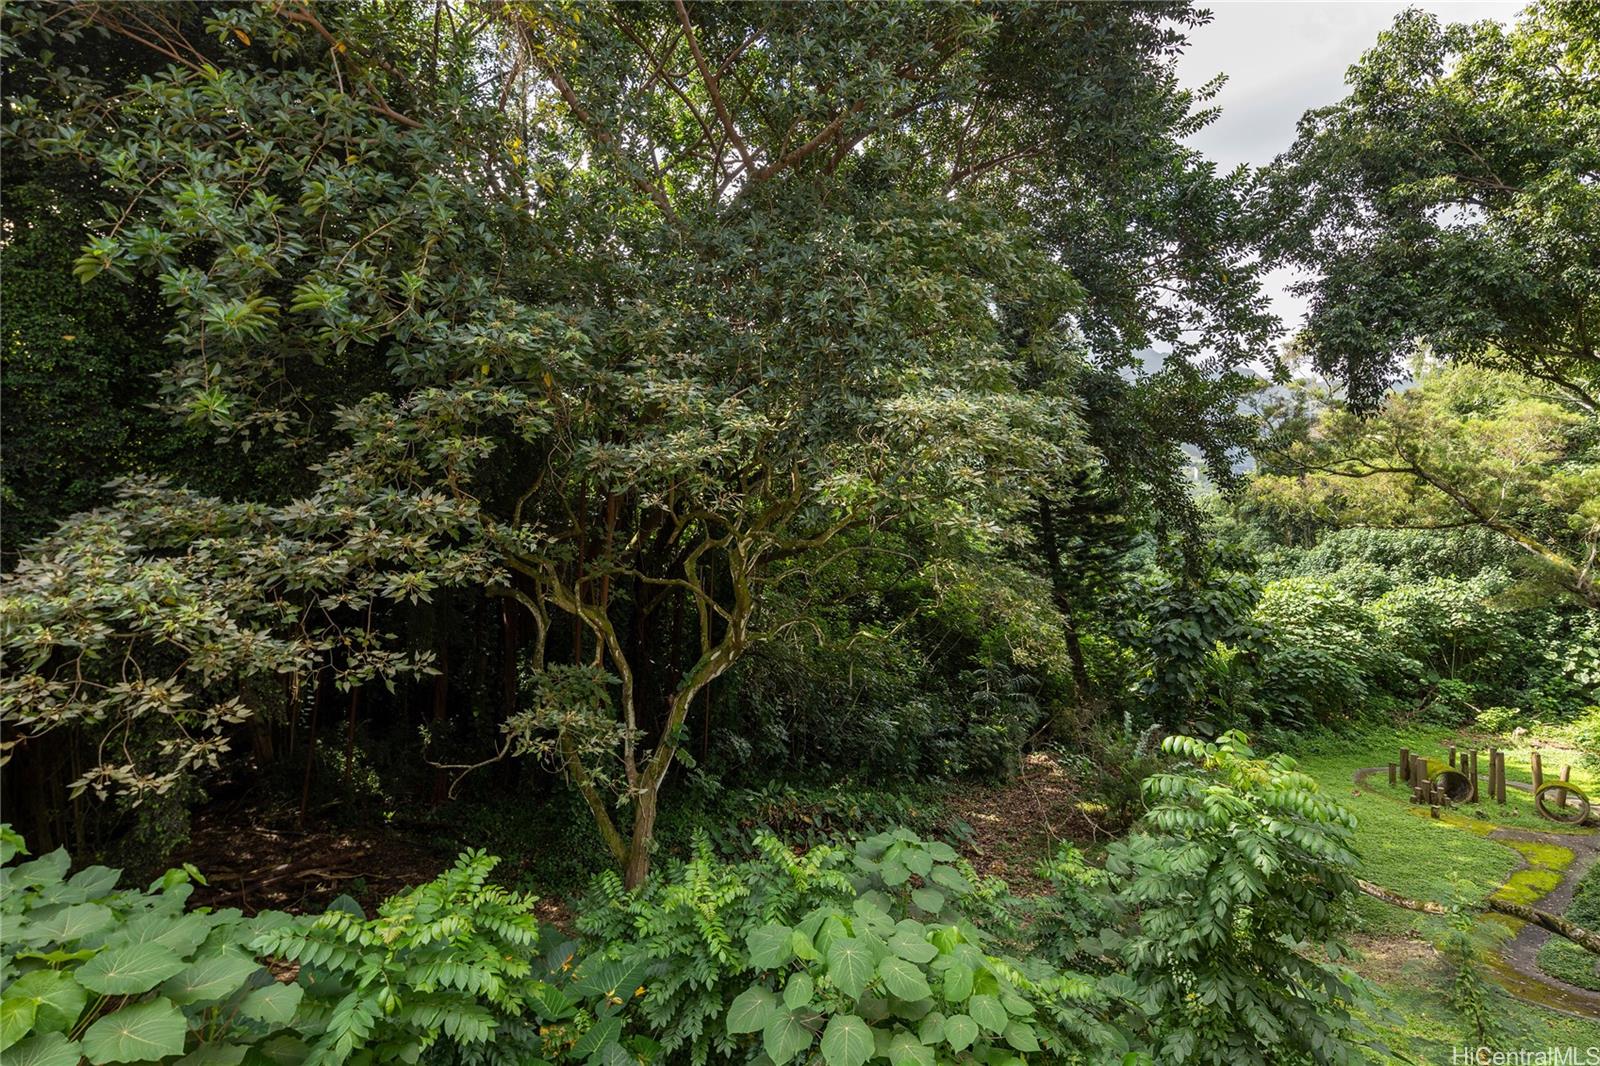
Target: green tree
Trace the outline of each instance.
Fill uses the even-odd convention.
[[[19,60],[72,87],[69,107],[23,106],[17,128],[47,152],[94,161],[116,201],[78,260],[79,277],[154,275],[172,312],[164,402],[240,447],[303,454],[316,485],[268,508],[139,485],[119,507],[67,529],[51,546],[64,564],[28,568],[9,603],[13,650],[36,667],[14,692],[24,737],[72,720],[193,722],[213,739],[241,704],[219,697],[238,674],[333,669],[346,685],[430,668],[394,634],[398,610],[447,585],[513,599],[531,625],[535,700],[509,721],[505,749],[546,752],[584,796],[606,847],[634,886],[647,876],[659,799],[697,695],[756,644],[808,621],[789,594],[881,529],[915,529],[930,542],[993,550],[1022,540],[1018,516],[1057,479],[1095,460],[1069,381],[1098,335],[1112,353],[1202,326],[1228,338],[1261,326],[1238,235],[1235,190],[1178,145],[1195,99],[1177,90],[1171,61],[1193,14],[1178,6],[507,5],[480,12],[450,5],[225,7],[200,18],[158,8],[85,4],[17,11],[9,27]],[[154,43],[173,60],[162,74],[118,88],[61,65],[53,44],[89,29]],[[90,669],[132,650],[165,658],[183,712]],[[1219,298],[1210,283],[1182,288],[1178,315],[1142,311],[1150,277],[1232,277]],[[205,655],[158,625],[162,581],[180,589]],[[678,611],[689,632],[658,672],[659,621]],[[102,610],[130,600],[152,606],[151,625],[106,625]],[[128,568],[106,576],[71,545],[96,539]],[[1170,198],[1131,192],[1159,173],[1195,216],[1174,222]],[[1177,358],[1163,380],[1202,382],[1226,377]],[[105,782],[124,787],[164,781],[127,763]],[[182,737],[170,737],[168,774],[196,763]],[[96,599],[71,592],[111,580],[129,587]]]
[[[1493,21],[1447,27],[1420,11],[1405,12],[1348,74],[1351,93],[1339,104],[1306,113],[1296,143],[1263,175],[1261,203],[1269,257],[1312,273],[1299,290],[1311,300],[1305,338],[1319,365],[1343,378],[1359,407],[1374,406],[1420,344],[1450,358],[1518,371],[1555,386],[1593,415],[1600,410],[1600,180],[1600,9],[1590,0],[1534,3],[1509,28]]]
[[[1593,609],[1600,605],[1595,567],[1600,548],[1600,457],[1595,422],[1565,391],[1528,377],[1468,366],[1425,368],[1416,387],[1390,394],[1375,414],[1365,418],[1338,401],[1325,403],[1308,432],[1294,434],[1271,458],[1278,472],[1255,479],[1251,491],[1259,501],[1290,512],[1310,511],[1346,525],[1429,529],[1475,526],[1494,531],[1534,561],[1558,586]]]

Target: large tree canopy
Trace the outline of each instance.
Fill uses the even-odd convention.
[[[1364,417],[1323,396],[1312,400],[1313,422],[1295,427],[1271,457],[1269,470],[1251,483],[1252,495],[1278,510],[1313,515],[1347,525],[1434,529],[1480,526],[1501,535],[1539,563],[1557,585],[1592,608],[1600,606],[1595,570],[1600,554],[1600,473],[1594,425],[1563,392],[1531,378],[1473,367],[1426,367],[1414,388],[1391,394],[1376,413]]]
[[[1600,406],[1600,125],[1600,8],[1588,1],[1535,3],[1510,28],[1493,21],[1449,26],[1420,11],[1403,14],[1349,73],[1350,95],[1338,104],[1306,113],[1296,143],[1266,173],[1262,188],[1269,256],[1311,274],[1300,288],[1311,300],[1306,340],[1319,365],[1347,380],[1351,398],[1364,408],[1374,405],[1421,344],[1443,355],[1528,374],[1556,385],[1595,413]]]
[[[535,697],[507,721],[506,750],[546,754],[584,794],[606,846],[636,884],[647,872],[657,800],[696,695],[756,642],[807,620],[780,607],[867,531],[895,526],[978,551],[1023,542],[1030,505],[1103,462],[1126,483],[1170,486],[1184,440],[1226,465],[1240,364],[1269,333],[1243,243],[1235,186],[1178,142],[1198,120],[1171,67],[1194,13],[1175,5],[440,5],[47,5],[10,12],[6,49],[44,94],[16,102],[12,128],[43,151],[98,167],[112,200],[77,264],[79,278],[154,276],[173,317],[163,395],[170,410],[253,455],[301,457],[316,487],[263,503],[218,500],[141,481],[114,509],[67,524],[8,583],[9,643],[35,672],[7,680],[16,744],[70,722],[114,729],[125,743],[79,786],[158,789],[217,751],[229,723],[253,712],[238,677],[331,671],[347,686],[429,668],[429,654],[393,636],[398,608],[453,586],[514,600],[531,626]],[[86,34],[110,34],[152,48],[171,64],[127,85],[106,84],[72,65]],[[1120,378],[1134,350],[1158,342],[1178,349],[1157,376]],[[657,662],[663,619],[688,613],[688,660]],[[157,722],[164,768],[144,768],[129,740],[139,722]],[[1182,394],[1189,405],[1177,420],[1159,398]],[[1094,382],[1129,401],[1093,404]],[[134,681],[110,663],[149,662]]]

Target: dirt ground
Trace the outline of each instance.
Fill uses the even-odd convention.
[[[1050,754],[1033,753],[1025,757],[1019,778],[1001,785],[970,788],[952,793],[945,804],[950,819],[965,822],[973,832],[964,850],[980,874],[1004,878],[1013,891],[1021,895],[1036,895],[1048,891],[1049,883],[1038,875],[1035,867],[1052,856],[1059,842],[1068,841],[1083,846],[1108,837],[1098,824],[1095,806],[1083,802],[1086,791]]]

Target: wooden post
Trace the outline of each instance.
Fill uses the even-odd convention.
[[[1397,783],[1397,771],[1395,762],[1390,762],[1388,765],[1388,783],[1393,788]]]
[[[1472,748],[1469,753],[1469,770],[1468,774],[1471,791],[1468,802],[1476,803],[1479,798],[1479,780],[1478,751]]]
[[[1457,764],[1457,749],[1453,746],[1448,747],[1448,762],[1451,769],[1456,768]]]
[[[1535,793],[1543,785],[1542,759],[1539,751],[1533,750],[1530,756],[1532,786]]]
[[[1496,779],[1495,800],[1498,805],[1504,806],[1507,802],[1506,793],[1506,780],[1505,751],[1497,752],[1497,772]]]
[[[1417,784],[1425,788],[1429,787],[1430,777],[1428,771],[1428,762],[1426,758],[1422,756],[1413,756],[1415,764],[1415,769]]]
[[[1413,773],[1414,773],[1412,759],[1408,748],[1402,747],[1399,754],[1399,764],[1404,775],[1408,783],[1414,784]]]
[[[1564,812],[1566,806],[1568,793],[1565,789],[1556,789],[1554,801],[1557,808]],[[1561,770],[1559,778],[1562,782],[1566,782],[1570,780],[1570,765],[1564,765]]]
[[[1436,805],[1430,805],[1430,817],[1436,820],[1440,818],[1440,808]]]

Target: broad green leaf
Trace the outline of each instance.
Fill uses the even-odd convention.
[[[606,1046],[615,1042],[621,1033],[622,1022],[620,1018],[610,1017],[599,1021],[589,1029],[585,1033],[572,1048],[572,1056],[576,1059],[582,1059],[594,1054]]]
[[[287,1024],[293,1017],[303,995],[303,989],[298,983],[275,983],[252,991],[244,997],[240,1004],[239,1011],[242,1016],[274,1025]]]
[[[946,898],[943,893],[933,888],[924,887],[913,890],[912,899],[916,906],[931,914],[938,913],[945,906]]]
[[[546,1021],[565,1020],[575,1013],[577,1002],[554,985],[542,981],[536,982],[531,995],[538,1005],[541,1019]],[[293,985],[277,987],[298,987]],[[263,988],[262,992],[271,991]]]
[[[885,884],[893,886],[905,883],[910,878],[910,870],[902,863],[896,860],[884,861],[881,871],[881,875]]]
[[[911,872],[920,876],[926,876],[931,872],[933,864],[931,856],[922,848],[908,848],[901,857],[901,861]]]
[[[978,1025],[966,1014],[955,1014],[946,1019],[943,1027],[944,1039],[954,1051],[961,1052],[971,1045],[978,1035]]]
[[[77,981],[91,991],[117,995],[138,994],[151,990],[163,981],[184,969],[187,964],[172,950],[157,943],[122,944],[106,949],[80,967],[76,973]]]
[[[810,975],[804,972],[797,972],[789,977],[785,986],[783,996],[784,1004],[792,1011],[808,1005],[811,1001],[814,991],[814,983]]]
[[[640,1060],[631,1055],[618,1041],[614,1040],[603,1045],[585,1060],[586,1066],[639,1066]],[[529,1062],[527,1066],[535,1066],[535,1062]]]
[[[889,939],[888,944],[891,951],[901,958],[917,964],[926,964],[932,961],[939,953],[937,948],[923,937],[902,929]]]
[[[934,1053],[932,1048],[924,1044],[919,1038],[908,1032],[898,1032],[893,1036],[888,1045],[887,1054],[892,1066],[934,1066]]]
[[[275,1066],[299,1066],[309,1057],[310,1047],[298,1037],[285,1033],[271,1038],[257,1046],[256,1051],[259,1056]]]
[[[847,937],[834,941],[828,948],[828,973],[835,986],[853,998],[859,997],[872,976],[874,968],[871,951],[860,939]]]
[[[81,1049],[76,1042],[69,1041],[64,1034],[57,1032],[35,1034],[0,1053],[0,1066],[78,1066],[81,1059]]]
[[[226,999],[244,985],[247,980],[261,968],[256,961],[240,952],[231,950],[220,952],[197,960],[162,985],[161,991],[179,1005],[212,1002]]]
[[[820,1044],[823,1057],[828,1066],[861,1066],[874,1054],[875,1042],[872,1031],[860,1017],[848,1014],[838,1014],[829,1019]]]
[[[781,1066],[811,1046],[813,1034],[802,1022],[799,1015],[792,1011],[776,1011],[763,1029],[763,1048],[772,1061]]]
[[[772,969],[784,965],[793,957],[792,931],[787,925],[771,924],[754,930],[746,937],[752,965],[764,969]]]
[[[777,1000],[771,991],[760,985],[752,985],[735,998],[728,1011],[726,1022],[727,1031],[731,1034],[749,1033],[763,1030],[777,1008]]]
[[[955,862],[959,857],[956,851],[949,845],[940,841],[933,841],[925,844],[924,848],[933,859],[940,862]]]
[[[73,888],[82,892],[85,899],[97,899],[112,892],[121,876],[121,871],[100,865],[95,865],[84,868],[72,876],[67,883]]]
[[[1008,1013],[1014,1016],[1027,1016],[1035,1013],[1035,1007],[1030,1001],[1019,995],[1013,989],[1007,988],[1000,995],[1001,1004]]]
[[[113,912],[106,906],[96,903],[83,903],[66,907],[49,917],[37,922],[30,922],[18,939],[23,942],[38,945],[71,943],[106,928],[113,921]]]
[[[945,866],[936,866],[933,870],[931,876],[932,881],[959,894],[965,894],[972,892],[972,886],[968,880],[953,867]]]
[[[82,1039],[83,1053],[94,1066],[114,1062],[140,1062],[182,1054],[187,1030],[184,1016],[178,1008],[163,997],[147,1002],[123,1008],[101,1018],[88,1028]]]
[[[977,994],[970,997],[966,1004],[967,1012],[981,1027],[997,1035],[1003,1032],[1009,1021],[1006,1013],[995,996],[987,994]]]
[[[790,940],[791,949],[795,957],[808,961],[818,961],[822,957],[814,945],[811,936],[797,928],[791,935]]]
[[[7,863],[16,855],[28,853],[24,838],[12,829],[9,823],[0,823],[0,864]]]
[[[12,885],[18,887],[52,884],[63,880],[70,865],[70,857],[64,847],[59,847],[53,851],[30,861],[10,869],[9,874]]]
[[[30,998],[14,998],[9,996],[0,999],[0,1049],[8,1048],[20,1041],[32,1028],[35,1020],[37,1006],[36,1001]]]
[[[133,945],[152,944],[167,948],[179,956],[187,958],[205,941],[213,925],[213,916],[201,913],[190,913],[181,915],[153,914],[132,921],[116,937],[116,943]]]
[[[573,987],[579,992],[604,998],[620,998],[626,1000],[636,986],[639,967],[630,963],[597,955],[580,965]]]
[[[883,959],[878,966],[877,973],[890,993],[904,1000],[920,1000],[930,995],[931,991],[922,973],[912,964],[897,956],[890,956]]]
[[[38,1032],[64,1032],[69,1030],[79,1017],[87,1000],[87,993],[72,977],[60,970],[40,969],[28,973],[12,982],[4,991],[5,999],[28,999],[33,1001],[36,1011],[33,1024]]]
[[[974,972],[967,964],[958,962],[952,965],[943,973],[943,993],[946,1000],[955,1003],[965,1002],[973,992]]]
[[[918,1028],[918,1038],[925,1044],[935,1044],[944,1038],[944,1030],[946,1017],[942,1012],[932,1011],[923,1018]]]
[[[1039,1050],[1039,1045],[1033,1029],[1028,1025],[1022,1022],[1015,1021],[1007,1025],[1004,1031],[1004,1038],[1009,1045],[1017,1050],[1025,1052],[1034,1052]]]

